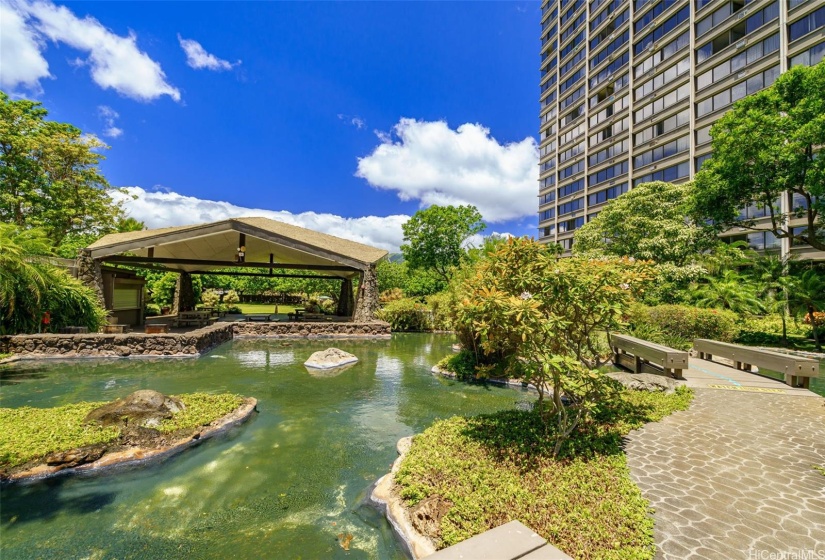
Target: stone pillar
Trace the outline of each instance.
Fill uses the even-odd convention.
[[[373,264],[366,270],[361,275],[353,319],[356,322],[368,322],[375,321],[375,314],[379,307],[378,291],[375,265]]]
[[[352,280],[347,278],[342,281],[341,289],[338,301],[336,315],[341,316],[351,316],[353,313],[354,303],[354,299],[352,285]]]
[[[195,310],[196,300],[193,288],[191,274],[187,272],[181,272],[177,280],[172,313],[176,314],[183,311],[190,311]]]
[[[103,281],[100,261],[93,259],[89,251],[81,251],[77,259],[78,279],[85,285],[91,288],[95,293],[101,308],[106,309],[105,300],[103,290]]]

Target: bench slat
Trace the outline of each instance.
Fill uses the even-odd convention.
[[[748,364],[790,375],[810,377],[819,377],[819,363],[812,359],[744,346],[705,339],[694,339],[694,348],[697,352],[720,356],[744,364]]]

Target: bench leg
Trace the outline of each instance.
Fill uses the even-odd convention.
[[[743,366],[744,371],[751,372],[752,370],[752,365],[750,364],[745,363]]]
[[[640,373],[641,371],[642,361],[640,357],[636,356],[634,356],[634,373]]]
[[[673,369],[671,370],[673,373],[675,378],[680,380],[684,379],[683,374],[682,375],[683,370],[681,369]]]
[[[742,370],[742,362],[738,361],[735,361],[735,369],[740,370]]]

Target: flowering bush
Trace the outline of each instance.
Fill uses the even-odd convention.
[[[559,260],[548,248],[528,239],[512,238],[483,260],[456,286],[453,322],[463,347],[476,353],[477,373],[482,374],[485,367],[504,364],[508,375],[534,385],[539,391],[539,409],[545,417],[555,418],[556,451],[582,419],[586,419],[609,394],[606,378],[596,370],[609,357],[609,348],[599,342],[602,333],[618,328],[623,312],[653,277],[652,265],[630,259],[597,259],[571,258]],[[549,396],[553,401],[545,403],[544,396]],[[562,404],[562,394],[568,405]]]

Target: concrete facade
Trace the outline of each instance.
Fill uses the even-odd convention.
[[[556,242],[569,252],[575,230],[594,218],[607,202],[639,184],[655,180],[681,183],[692,179],[710,153],[709,127],[738,99],[770,85],[780,73],[797,64],[813,65],[825,57],[825,3],[813,0],[543,0],[541,26],[539,239],[544,243]],[[771,233],[730,231],[723,235],[747,241],[753,248],[793,252],[811,258],[825,258],[825,254],[806,246],[791,247],[787,240],[778,241]],[[801,203],[786,196],[780,202],[784,213]],[[759,218],[765,213],[754,207],[743,210],[748,217]],[[794,226],[804,226],[802,219],[790,222]]]

